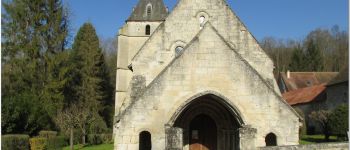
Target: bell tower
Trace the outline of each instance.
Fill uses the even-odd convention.
[[[118,38],[118,48],[117,67],[116,84],[115,107],[115,114],[118,115],[121,107],[123,103],[129,103],[124,101],[126,96],[126,92],[128,88],[132,75],[131,68],[128,67],[131,60],[141,47],[148,39],[159,25],[164,21],[168,14],[168,11],[163,2],[163,0],[139,0],[139,1],[136,7],[134,7],[130,16],[126,21],[125,25],[119,29]]]

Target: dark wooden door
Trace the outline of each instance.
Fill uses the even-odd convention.
[[[199,115],[192,120],[190,126],[190,131],[189,135],[190,143],[190,150],[216,150],[217,148],[217,128],[214,120],[212,120],[209,116],[203,115]]]

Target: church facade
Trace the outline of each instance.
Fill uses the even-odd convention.
[[[267,55],[261,48],[256,40],[224,0],[179,0],[173,10],[169,13],[162,0],[140,0],[123,27],[119,30],[118,43],[117,81],[115,107],[114,136],[115,150],[164,150],[218,150],[255,149],[259,147],[278,145],[297,145],[299,140],[299,134],[300,119],[297,113],[283,100],[273,75],[273,63]]]

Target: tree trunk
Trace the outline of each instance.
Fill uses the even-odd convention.
[[[82,144],[85,145],[86,143],[86,139],[85,141],[86,135],[86,133],[84,131],[82,134]]]
[[[73,128],[71,128],[70,131],[70,150],[74,150],[73,144],[74,146],[73,138],[74,140],[74,135]]]

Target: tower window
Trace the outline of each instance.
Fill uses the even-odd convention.
[[[150,5],[148,5],[147,8],[146,12],[147,10],[147,16],[150,17],[152,12],[152,6]]]
[[[151,138],[151,134],[147,131],[142,131],[139,135],[139,150],[151,150],[152,148]]]
[[[146,25],[145,29],[145,33],[146,35],[150,35],[150,31],[151,29],[150,25]]]

